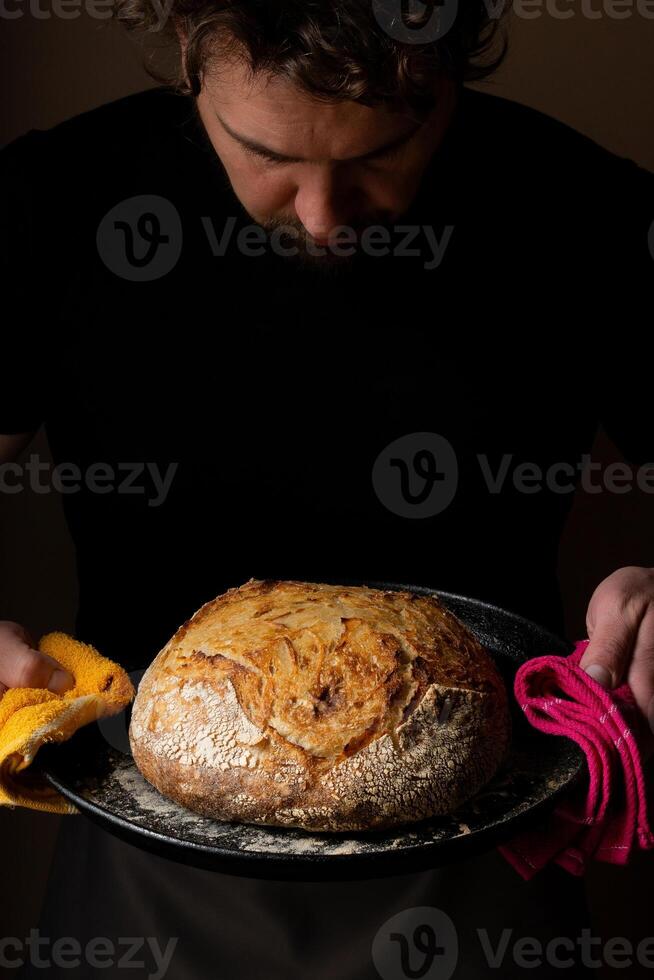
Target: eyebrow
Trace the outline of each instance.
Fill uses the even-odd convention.
[[[245,148],[261,156],[278,162],[291,163],[310,162],[303,158],[286,155],[267,147],[263,144],[233,130],[216,111],[215,116],[227,134]],[[419,123],[407,133],[393,139],[365,154],[338,162],[364,161],[378,157],[409,142],[422,126],[423,122]]]

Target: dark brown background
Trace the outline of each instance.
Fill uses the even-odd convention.
[[[498,74],[480,87],[536,107],[566,122],[613,151],[633,159],[654,172],[654,22],[635,14],[624,20],[583,18],[578,0],[573,2],[574,17],[563,21],[546,14],[530,20],[511,18],[511,54]],[[24,3],[22,17],[5,22],[0,37],[0,88],[11,95],[4,103],[0,120],[0,142],[5,143],[32,127],[46,128],[63,119],[152,84],[142,68],[140,51],[115,25],[81,16],[71,20],[33,18]],[[0,616],[23,622],[37,635],[54,628],[72,630],[76,598],[74,558],[56,495],[37,496],[28,491],[0,499]],[[566,604],[569,639],[585,636],[584,613],[593,589],[603,577],[624,564],[654,565],[654,498],[636,491],[623,495],[578,493],[561,549],[560,572]],[[24,937],[36,922],[58,818],[26,811],[0,812],[4,873],[0,935]],[[595,918],[594,934],[605,939],[624,935],[635,943],[654,934],[651,891],[654,854],[647,854],[625,870],[598,864],[586,879]],[[608,461],[622,458],[605,434],[599,432],[593,459]],[[48,453],[43,436],[28,452]],[[644,969],[623,971],[630,976],[650,975]],[[594,378],[579,379],[590,386]]]

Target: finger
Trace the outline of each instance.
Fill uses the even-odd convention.
[[[642,620],[639,627],[632,660],[628,672],[627,680],[640,710],[647,719],[654,733],[654,607],[650,606]]]
[[[601,612],[593,628],[589,628],[590,642],[580,662],[580,666],[595,680],[603,686],[609,689],[619,686],[629,664],[635,644],[638,630],[639,620],[633,613],[622,612],[610,607]]]
[[[17,633],[5,637],[0,654],[0,682],[8,688],[17,687],[47,688],[55,693],[62,693],[74,685],[74,677],[53,658],[34,649],[26,643],[22,636]]]

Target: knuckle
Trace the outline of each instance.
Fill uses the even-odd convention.
[[[643,615],[643,596],[638,592],[630,590],[616,593],[606,602],[604,616],[613,626],[617,632],[634,626]]]
[[[628,569],[629,575],[625,577],[625,584],[622,590],[626,600],[630,598],[636,602],[651,601],[654,597],[654,568],[634,567]]]

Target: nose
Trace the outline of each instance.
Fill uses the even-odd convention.
[[[296,214],[306,230],[318,244],[327,244],[331,234],[338,226],[348,226],[354,222],[360,205],[361,193],[345,176],[328,167],[317,167],[307,174],[298,188],[295,198],[295,208]]]

